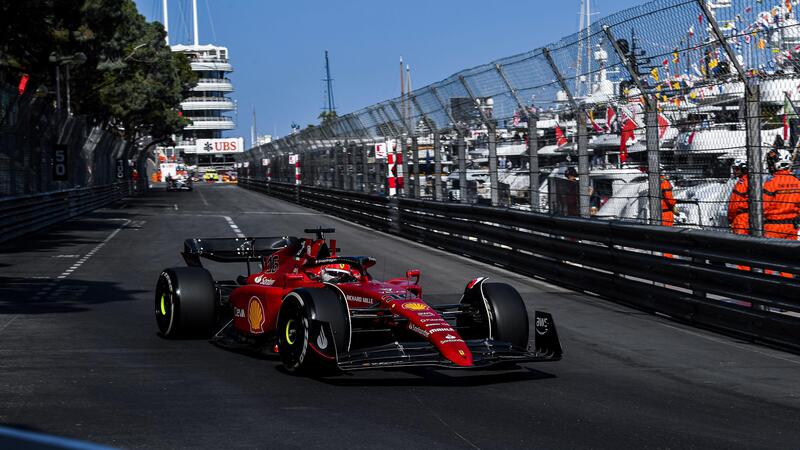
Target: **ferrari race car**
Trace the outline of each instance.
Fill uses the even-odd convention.
[[[535,342],[530,345],[528,311],[519,293],[507,284],[489,282],[483,276],[468,282],[459,303],[430,305],[423,299],[419,270],[408,270],[405,277],[379,281],[368,272],[377,260],[363,256],[339,256],[335,240],[326,241],[323,233],[333,233],[333,229],[313,229],[304,232],[316,234],[314,238],[283,237],[191,239],[185,240],[183,256],[187,266],[166,269],[160,274],[155,291],[155,315],[160,334],[166,338],[209,338],[219,346],[268,354],[277,353],[286,369],[291,372],[319,375],[362,369],[417,366],[437,366],[451,368],[481,368],[503,363],[560,360],[562,351],[553,318],[546,312],[535,311]],[[202,264],[203,259],[219,262],[242,262],[247,264],[248,276],[241,275],[235,280],[215,280]],[[260,263],[260,272],[250,273],[251,263]]]

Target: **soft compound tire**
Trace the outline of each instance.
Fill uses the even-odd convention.
[[[528,347],[529,331],[529,325],[527,309],[522,298],[516,289],[506,283],[483,283],[482,287],[484,296],[492,312],[493,338],[499,341],[508,342],[517,347],[524,348]]]
[[[169,339],[186,338],[208,338],[211,334],[215,318],[216,290],[213,278],[207,270],[199,267],[178,267],[164,270],[159,277],[155,293],[155,312],[157,324],[161,335]]]
[[[457,324],[464,339],[485,339],[490,337],[495,340],[507,342],[522,349],[528,346],[529,328],[527,309],[519,293],[512,286],[502,283],[495,283],[481,282],[480,286],[468,289],[462,301],[461,309],[464,314],[457,317]]]
[[[340,353],[348,349],[351,337],[349,312],[344,299],[332,288],[304,288],[294,290],[285,296],[278,316],[276,331],[278,350],[283,365],[289,372],[306,375],[329,375],[338,372],[334,350]],[[334,335],[328,337],[336,347],[326,344],[326,349],[319,349],[317,343],[318,335],[313,334],[314,328],[320,324],[327,324]]]

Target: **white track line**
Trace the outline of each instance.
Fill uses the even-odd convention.
[[[236,235],[237,238],[244,238],[245,236],[241,231],[237,225],[235,223],[230,216],[221,216],[227,221],[229,225]]]
[[[107,237],[74,264],[54,279],[46,283],[30,300],[36,301],[42,297],[50,294],[57,286],[60,282],[69,276],[89,259],[107,243],[112,239],[124,228],[132,221],[125,219],[108,219],[114,221],[124,220],[124,222]],[[0,328],[0,333],[5,330],[8,326],[18,318],[20,314],[16,314]]]
[[[200,196],[205,206],[211,206],[202,192],[202,189],[197,188],[196,190]]]
[[[100,250],[124,228],[132,221],[125,219],[110,219],[113,220],[124,220],[124,222],[108,236],[72,265],[48,284],[32,298],[35,300],[50,293],[57,285],[60,281],[65,279],[70,276],[73,272],[79,268]]]

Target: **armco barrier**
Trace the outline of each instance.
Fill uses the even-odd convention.
[[[268,194],[400,236],[493,264],[498,264],[516,272],[540,278],[580,291],[587,292],[696,325],[719,330],[800,352],[800,242],[763,239],[697,230],[640,225],[610,221],[561,217],[488,207],[405,199],[392,199],[349,192],[242,178],[238,186]],[[793,274],[795,278],[782,277],[780,273]]]
[[[107,185],[85,188],[79,188],[39,194],[0,199],[0,243],[29,233],[34,232],[81,215],[121,199],[131,194],[131,185],[127,183],[116,183]]]

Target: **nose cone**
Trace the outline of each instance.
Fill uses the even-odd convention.
[[[443,356],[455,364],[462,367],[471,367],[473,364],[473,356],[463,339],[455,333],[434,337],[434,343],[439,349]]]

